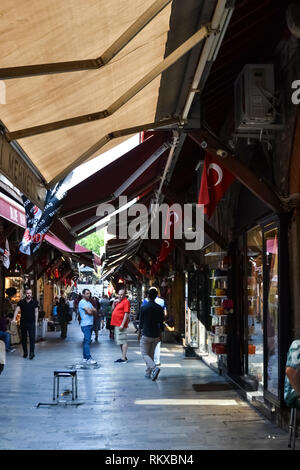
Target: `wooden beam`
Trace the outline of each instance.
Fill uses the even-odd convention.
[[[150,22],[173,0],[156,0],[112,45],[111,45],[99,58],[83,60],[43,64],[4,68],[0,68],[0,80],[14,79],[35,76],[53,74],[64,73],[85,70],[97,69],[106,65]]]
[[[32,127],[11,132],[6,132],[6,136],[8,140],[15,140],[52,131],[68,127],[103,119],[114,114],[116,112],[139,93],[143,89],[172,65],[209,35],[211,31],[209,26],[202,26],[199,30],[174,51],[136,83],[106,109],[101,111],[85,115],[78,116],[73,118],[66,119]]]
[[[212,154],[220,164],[234,175],[238,181],[239,181],[266,205],[276,213],[282,213],[286,212],[286,208],[280,198],[262,179],[257,177],[253,171],[246,167],[221,140],[207,130],[200,130],[191,132],[189,135],[202,149]]]

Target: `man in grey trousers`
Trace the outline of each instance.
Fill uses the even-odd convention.
[[[164,311],[162,307],[155,302],[155,298],[157,297],[157,290],[151,288],[148,292],[148,298],[149,300],[147,304],[141,307],[139,329],[138,339],[140,340],[140,345],[141,353],[147,367],[145,377],[150,378],[154,381],[158,377],[160,370],[156,365],[154,361],[154,353],[156,346],[161,340],[161,333],[163,329]]]

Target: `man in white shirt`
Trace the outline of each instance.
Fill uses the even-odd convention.
[[[90,296],[91,294],[89,289],[84,289],[82,293],[83,297],[78,306],[78,310],[80,315],[81,321],[80,325],[82,331],[84,335],[83,348],[83,362],[89,365],[98,364],[91,356],[90,351],[90,345],[92,332],[94,321],[94,314],[96,310],[90,301]]]

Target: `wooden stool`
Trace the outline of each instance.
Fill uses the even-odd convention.
[[[71,377],[72,379],[72,400],[74,400],[74,388],[75,390],[75,396],[77,399],[77,370],[55,370],[54,372],[53,387],[53,400],[55,400],[55,393],[56,383],[57,381],[57,387],[56,396],[58,399],[59,395],[59,385],[60,377]]]
[[[292,450],[296,449],[295,448],[295,443],[297,431],[297,410],[294,406],[294,408],[291,408],[290,420],[289,429],[289,440],[288,447],[293,449]]]

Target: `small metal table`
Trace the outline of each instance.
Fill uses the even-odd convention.
[[[52,373],[54,373],[53,384],[53,400],[55,400],[55,394],[57,399],[59,396],[59,390],[60,378],[63,377],[71,377],[72,379],[72,400],[77,399],[77,370],[56,370]]]

